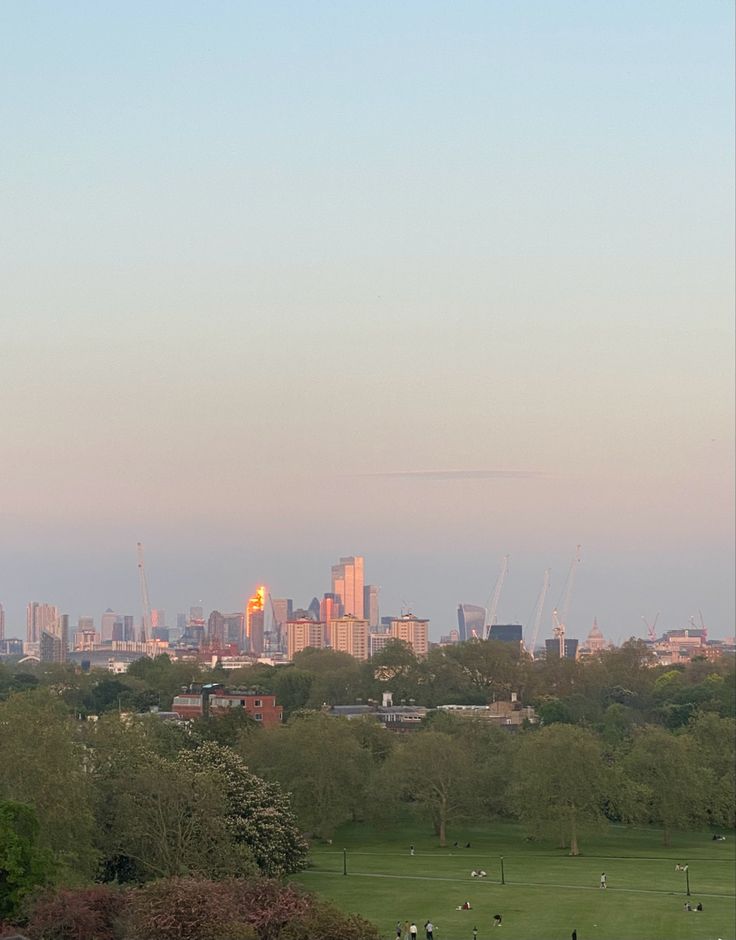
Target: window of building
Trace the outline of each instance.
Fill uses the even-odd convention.
[[[254,716],[255,720],[258,721],[262,721],[263,719],[263,715],[260,713],[256,713]]]

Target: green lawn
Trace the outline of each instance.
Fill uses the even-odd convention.
[[[385,833],[358,824],[341,829],[331,845],[315,845],[311,855],[312,867],[297,877],[302,884],[334,901],[342,909],[359,913],[376,923],[387,939],[395,937],[396,921],[415,920],[424,938],[423,924],[430,917],[435,924],[435,940],[472,940],[473,927],[478,926],[478,940],[500,935],[509,940],[569,940],[574,927],[580,940],[736,940],[736,918],[734,840],[713,843],[709,833],[675,834],[672,848],[663,848],[660,832],[612,827],[605,833],[582,841],[583,857],[571,858],[548,842],[526,842],[521,828],[512,824],[461,827],[449,835],[449,846],[443,850],[426,830],[406,825]],[[704,912],[684,912],[686,875],[675,871],[675,863],[688,863],[692,904],[702,901]],[[473,868],[487,871],[487,879],[471,879]],[[491,926],[494,913],[504,916],[499,931]],[[608,889],[599,889],[600,872],[607,873]],[[347,850],[348,877],[343,876],[343,848]],[[455,909],[468,899],[473,907],[469,912]],[[505,885],[501,884],[500,855],[504,857]],[[409,844],[415,844],[415,857],[410,857]],[[460,847],[451,846],[457,837]]]

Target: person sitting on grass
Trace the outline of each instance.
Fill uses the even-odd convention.
[[[498,914],[495,914],[493,918],[494,923],[493,926],[496,927],[500,927],[502,922],[502,915]]]
[[[684,911],[689,912],[693,910],[689,901],[686,901],[684,905]]]
[[[465,901],[462,905],[457,907],[456,910],[468,910],[472,909],[469,901]]]
[[[702,902],[699,902],[696,906],[695,911],[700,912],[704,911],[703,910],[703,907]]]
[[[477,871],[476,870],[472,870],[471,873],[471,878],[476,878],[479,876]]]
[[[478,873],[478,877],[480,878],[484,878],[487,877],[487,873],[483,870],[481,869]]]

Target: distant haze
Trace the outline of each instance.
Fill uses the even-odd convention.
[[[0,10],[0,53],[5,76],[0,204],[0,591],[9,635],[23,635],[26,601],[49,601],[75,617],[111,608],[140,615],[134,543],[145,542],[152,603],[172,618],[191,604],[238,610],[259,582],[301,604],[330,589],[329,568],[341,555],[364,554],[367,582],[381,584],[381,613],[396,613],[404,604],[431,620],[434,639],[454,626],[457,601],[486,604],[505,553],[512,556],[498,619],[529,621],[546,566],[553,569],[548,608],[558,599],[577,543],[582,547],[569,633],[584,637],[595,615],[606,637],[625,639],[661,610],[658,627],[682,627],[701,610],[714,638],[734,634],[733,8],[719,0],[650,0],[646,3],[530,2],[217,3],[58,4],[10,0]]]

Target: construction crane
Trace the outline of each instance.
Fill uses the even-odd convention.
[[[552,615],[553,619],[553,636],[558,641],[559,647],[559,655],[560,659],[564,658],[565,652],[565,643],[566,627],[564,623],[560,621],[557,608],[555,608]]]
[[[510,555],[505,555],[502,564],[492,595],[487,605],[488,613],[484,639],[489,639],[491,627],[496,623],[496,616],[502,590],[508,571]]]
[[[560,604],[553,611],[553,637],[558,640],[560,649],[560,658],[564,658],[565,648],[565,636],[576,572],[581,559],[581,546],[577,544],[575,555],[571,561]]]
[[[647,628],[648,641],[655,642],[657,638],[656,633],[656,625],[661,612],[657,612],[657,613],[651,625],[644,616],[641,617]]]
[[[527,647],[527,651],[532,659],[534,658],[534,653],[536,646],[545,602],[550,583],[550,577],[551,571],[548,567],[544,573],[543,583],[538,596],[531,623],[531,645]]]
[[[708,632],[703,617],[702,613],[699,609],[698,611],[700,622],[700,627],[696,624],[694,616],[690,616],[690,623],[695,630],[701,630],[703,633],[703,640],[707,641]]]
[[[148,588],[148,584],[145,569],[143,544],[138,541],[137,546],[138,568],[141,595],[142,615],[141,641],[145,642],[151,638],[151,611]]]

